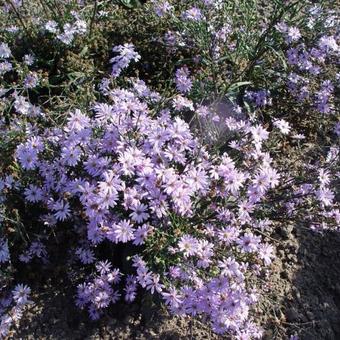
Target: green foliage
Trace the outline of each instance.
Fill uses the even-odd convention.
[[[113,2],[126,7],[131,9],[134,8],[140,7],[142,5],[140,1],[138,0],[113,0]]]

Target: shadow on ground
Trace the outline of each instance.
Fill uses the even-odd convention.
[[[271,291],[263,308],[267,315],[265,319],[266,329],[265,340],[282,339],[288,339],[292,335],[297,335],[300,340],[340,340],[340,232],[328,232],[324,234],[320,234],[305,228],[294,228],[289,226],[279,230],[275,236],[279,241],[277,248],[278,259],[274,265],[274,274],[271,278],[270,287]]]
[[[130,306],[130,311],[117,308],[115,316],[109,315],[105,316],[98,322],[91,322],[85,312],[81,312],[76,308],[73,298],[69,294],[61,292],[59,288],[54,291],[53,285],[46,287],[46,291],[34,296],[35,304],[29,311],[25,313],[20,325],[20,329],[14,331],[13,336],[9,339],[20,339],[35,340],[39,339],[72,340],[87,340],[102,339],[107,340],[111,339],[118,340],[156,340],[219,339],[204,325],[197,321],[192,322],[170,316],[165,310],[161,311],[148,305],[145,310],[139,309],[135,306]]]
[[[318,234],[312,231],[302,229],[297,231],[296,237],[297,237],[299,244],[297,255],[299,269],[293,277],[292,285],[293,291],[293,301],[285,300],[287,324],[292,333],[299,332],[301,340],[335,340],[340,339],[340,234],[336,232],[329,232],[324,235]]]
[[[267,281],[270,292],[258,310],[258,321],[265,325],[264,340],[288,339],[292,335],[298,335],[300,340],[340,340],[340,233],[330,232],[322,235],[307,229],[287,227],[278,230],[274,237],[278,240],[277,249],[277,259],[274,263],[273,267],[274,272]],[[54,282],[39,290],[39,294],[33,297],[35,304],[28,313],[25,313],[19,330],[14,332],[12,339],[47,339],[80,340],[91,339],[176,340],[193,339],[197,340],[224,339],[215,335],[204,325],[195,320],[191,323],[187,320],[171,317],[164,311],[160,312],[158,308],[151,308],[149,304],[142,304],[141,310],[130,305],[131,310],[127,311],[120,309],[115,317],[107,316],[97,323],[90,322],[85,312],[80,312],[75,306],[71,291]]]

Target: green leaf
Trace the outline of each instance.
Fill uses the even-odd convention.
[[[80,57],[84,57],[87,53],[89,49],[87,45],[86,44],[82,50],[79,55]]]
[[[233,84],[228,88],[228,92],[232,92],[234,91],[240,87],[252,84],[252,82],[248,81],[241,81],[243,82],[238,82]]]
[[[269,45],[268,46],[272,51],[279,59],[280,60],[285,71],[287,71],[288,67],[285,57],[282,51],[280,50],[278,50],[273,47]]]
[[[121,5],[126,7],[128,8],[132,8],[141,7],[141,2],[138,0],[115,0],[114,2]]]

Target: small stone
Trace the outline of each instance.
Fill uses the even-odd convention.
[[[150,330],[149,333],[151,336],[157,336],[157,334],[152,330]]]
[[[274,335],[273,330],[267,330],[263,335],[263,339],[265,340],[269,340],[273,339]]]
[[[297,262],[297,257],[293,254],[289,254],[288,253],[287,258],[290,262],[295,263]]]
[[[134,317],[128,316],[126,317],[125,317],[123,322],[125,323],[123,324],[129,325],[133,324],[134,319],[132,318]]]
[[[281,236],[285,239],[289,239],[291,235],[293,230],[293,226],[289,225],[285,225],[287,226],[281,227],[280,226],[278,231],[280,235]]]
[[[284,258],[285,256],[285,251],[281,249],[282,250],[278,250],[278,254],[280,258]]]
[[[292,272],[288,270],[285,270],[281,272],[281,277],[284,279],[288,279],[286,280],[291,281],[293,276],[293,273]]]
[[[314,314],[310,311],[307,311],[306,314],[309,320],[311,321],[315,319],[315,318]]]
[[[295,322],[299,320],[299,313],[297,312],[295,308],[289,308],[286,312],[286,317],[289,323],[290,322]]]

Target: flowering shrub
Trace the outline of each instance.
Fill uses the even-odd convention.
[[[9,1],[2,14],[16,19],[20,27],[7,27],[7,39],[0,42],[1,106],[5,114],[0,123],[0,156],[5,160],[0,165],[0,267],[6,269],[0,291],[1,337],[7,336],[12,323],[17,322],[29,301],[30,287],[17,283],[15,268],[35,262],[48,267],[57,259],[72,283],[77,307],[87,310],[93,320],[99,319],[113,304],[138,302],[138,296],[147,292],[160,297],[172,314],[199,318],[209,324],[214,332],[242,339],[260,338],[263,333],[254,316],[254,309],[265,293],[262,282],[270,280],[271,264],[275,257],[275,247],[271,236],[276,227],[291,223],[308,226],[317,231],[339,230],[340,215],[334,187],[339,177],[339,155],[337,141],[340,124],[335,116],[336,98],[339,77],[334,68],[339,52],[333,12],[305,1],[299,27],[293,25],[299,16],[299,2],[284,2],[268,8],[268,15],[263,17],[243,2],[240,8],[223,1],[178,2],[150,1],[138,12],[161,30],[150,40],[166,49],[165,64],[150,77],[155,88],[136,76],[146,74],[152,58],[141,42],[133,44],[129,36],[106,52],[104,66],[96,60],[98,40],[103,50],[109,34],[96,32],[97,19],[111,18],[117,7],[95,2],[89,5],[85,2],[61,1],[53,9],[50,2],[32,4],[32,12],[38,8],[46,13],[43,20],[34,21],[22,1]],[[16,49],[13,37],[26,35],[33,40],[41,35],[59,58],[51,68],[38,52]],[[320,124],[325,130],[321,133],[314,124]],[[57,257],[66,249],[67,257]]]
[[[250,216],[258,210],[256,206],[265,196],[268,191],[279,185],[279,175],[271,165],[270,156],[261,151],[262,142],[268,138],[268,132],[259,125],[252,126],[242,121],[237,130],[246,134],[240,149],[243,160],[239,165],[226,153],[220,156],[210,155],[192,134],[188,125],[178,117],[172,119],[169,113],[175,103],[155,114],[147,104],[148,97],[135,90],[108,90],[113,104],[97,103],[93,106],[94,116],[85,115],[79,109],[70,114],[64,129],[45,129],[17,147],[16,157],[22,168],[31,172],[29,185],[22,188],[27,203],[47,207],[42,221],[54,225],[58,222],[71,221],[82,245],[76,252],[81,263],[89,264],[105,260],[95,255],[100,243],[136,245],[136,256],[152,251],[156,241],[159,246],[161,237],[167,239],[161,250],[164,254],[160,264],[150,265],[140,257],[135,257],[136,275],[128,277],[125,290],[127,301],[132,301],[135,296],[131,292],[131,280],[150,291],[161,293],[172,310],[176,313],[193,315],[205,313],[210,316],[216,331],[250,332],[255,326],[248,322],[248,309],[257,299],[255,292],[248,291],[247,282],[254,271],[259,275],[261,265],[271,264],[273,248],[250,230],[251,224],[260,222]],[[92,317],[97,318],[101,310],[118,299],[119,293],[115,293],[111,284],[120,282],[119,268],[112,271],[110,262],[98,262],[99,277],[79,287],[78,296],[80,306],[88,305]],[[20,259],[27,262],[33,256],[44,257],[45,246],[35,241]],[[170,269],[167,258],[173,258]],[[151,261],[155,260],[151,252],[149,256]],[[144,250],[139,247],[145,244]]]

